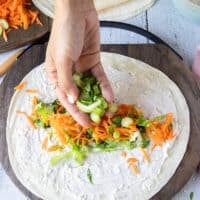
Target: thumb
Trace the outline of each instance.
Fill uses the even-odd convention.
[[[195,58],[192,70],[193,70],[194,74],[195,72],[200,78],[200,45],[197,49]]]
[[[69,57],[63,57],[61,61],[56,63],[57,71],[58,82],[58,87],[65,92],[67,97],[68,97],[68,101],[73,104],[77,100],[78,96],[78,89],[75,84],[73,80],[72,73],[73,64],[74,64],[71,58]]]

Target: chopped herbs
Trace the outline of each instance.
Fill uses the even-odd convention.
[[[190,200],[193,200],[194,196],[194,192],[191,192],[189,196]]]
[[[112,120],[115,125],[117,126],[121,126],[122,117],[119,115],[115,115],[117,116],[114,116]]]
[[[87,177],[90,183],[93,184],[92,175],[91,171],[88,167],[87,173]]]
[[[148,127],[150,122],[150,121],[146,119],[144,119],[143,115],[140,115],[138,119],[136,120],[137,126],[144,127]]]

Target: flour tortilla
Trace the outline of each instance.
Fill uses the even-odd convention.
[[[168,77],[158,70],[140,61],[131,58],[116,54],[108,53],[102,53],[101,58],[104,69],[112,85],[117,101],[127,103],[136,104],[144,110],[144,115],[151,118],[169,112],[173,112],[174,116],[173,128],[177,136],[174,140],[166,143],[162,148],[158,147],[151,153],[151,161],[148,165],[143,159],[143,157],[138,149],[128,151],[128,155],[135,156],[140,160],[140,174],[136,176],[127,166],[125,161],[120,155],[121,151],[107,153],[91,154],[86,160],[83,166],[75,166],[72,161],[65,161],[53,167],[49,164],[49,160],[52,154],[42,151],[41,144],[44,138],[47,133],[41,129],[33,130],[23,117],[16,114],[16,110],[21,110],[30,113],[32,96],[25,95],[24,91],[16,92],[12,98],[8,113],[6,133],[10,163],[17,177],[25,187],[38,196],[46,200],[79,200],[83,199],[92,200],[133,200],[147,200],[157,193],[169,180],[173,176],[185,153],[189,137],[190,124],[188,107],[184,97],[179,89]],[[56,98],[53,86],[48,80],[45,71],[44,66],[40,65],[25,76],[24,80],[28,82],[27,88],[39,89],[38,97],[46,102],[51,102]],[[86,175],[88,167],[92,172],[94,185],[91,185],[88,181]]]
[[[156,0],[95,0],[95,6],[99,15],[99,19],[102,20],[112,20],[114,21],[119,20],[123,20],[136,15],[144,11],[149,8],[154,4]],[[43,13],[52,18],[54,17],[54,0],[44,0],[46,1],[40,0],[33,0],[33,2]]]
[[[102,9],[106,9],[117,6],[122,3],[123,3],[131,0],[95,0],[95,6],[97,11],[104,10]]]

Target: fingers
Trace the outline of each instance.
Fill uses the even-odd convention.
[[[79,72],[89,71],[87,70],[89,70],[99,62],[100,58],[99,51],[89,54],[84,55],[82,54],[79,58],[79,59],[75,64],[75,70]]]
[[[73,62],[70,58],[66,56],[65,57],[60,56],[63,58],[60,61],[56,62],[57,68],[57,72],[58,82],[57,80],[58,87],[59,87],[64,91],[68,98],[69,102],[73,104],[77,99],[78,97],[78,89],[75,84],[73,80],[72,74]]]
[[[96,77],[100,84],[100,87],[102,91],[102,93],[105,99],[110,103],[114,101],[114,95],[110,84],[108,80],[101,64],[100,63],[98,64],[91,70],[92,74]]]
[[[90,125],[90,121],[88,115],[79,111],[75,104],[71,104],[68,100],[68,99],[65,93],[62,89],[58,87],[57,89],[56,87],[56,92],[59,99],[62,104],[66,109],[78,123],[85,127],[89,127]]]

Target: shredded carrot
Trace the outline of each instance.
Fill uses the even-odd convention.
[[[28,29],[31,24],[36,23],[42,25],[38,17],[39,13],[38,11],[34,11],[30,8],[31,2],[31,0],[9,0],[3,1],[1,0],[0,7],[0,18],[2,18],[6,20],[11,28],[16,29],[19,27],[23,27],[26,31]],[[5,42],[7,38],[5,34],[4,33],[4,36]]]
[[[28,93],[37,93],[38,91],[39,90],[31,89],[26,89],[25,92]]]
[[[27,83],[26,81],[23,81],[17,85],[14,89],[17,90],[22,90],[25,86]]]
[[[156,146],[160,146],[168,140],[170,140],[174,138],[175,136],[173,130],[171,126],[172,126],[172,120],[173,116],[172,113],[169,113],[165,115],[165,120],[161,122],[151,122],[149,127],[146,128],[146,132],[147,136],[154,142],[153,150]]]
[[[137,159],[133,157],[127,159],[127,163],[130,163],[128,164],[138,162],[138,159]]]
[[[46,136],[43,141],[42,144],[42,149],[45,150],[47,149],[48,141],[48,136]]]
[[[56,151],[61,149],[62,148],[58,145],[55,145],[50,147],[46,150],[49,152],[51,152]]]
[[[133,171],[135,174],[139,174],[139,170],[135,164],[133,163],[131,163],[130,166]]]
[[[143,153],[144,157],[148,163],[150,162],[150,158],[147,152],[144,148],[141,148],[141,152]]]
[[[38,100],[39,99],[35,96],[34,95],[32,102],[32,114],[30,115],[35,116],[35,108],[37,104]]]
[[[16,113],[19,114],[23,114],[26,118],[29,123],[32,127],[33,129],[37,129],[37,127],[30,116],[26,113],[21,111],[18,111],[17,109]]]
[[[125,158],[127,155],[126,151],[122,151],[121,154],[121,156]]]

